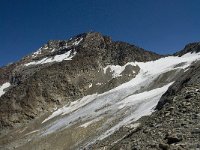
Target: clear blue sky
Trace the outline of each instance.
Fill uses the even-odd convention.
[[[110,36],[115,40],[125,41],[162,54],[172,53],[183,48],[185,44],[196,41],[200,41],[200,0],[0,0],[0,66],[18,60],[22,57],[36,50],[50,39],[67,39],[77,34],[90,31],[97,31]]]

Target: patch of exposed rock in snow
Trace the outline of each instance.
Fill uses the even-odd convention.
[[[102,117],[101,117],[94,119],[87,122],[81,125],[80,126],[80,127],[85,128],[94,123],[102,119]]]
[[[136,63],[130,62],[124,65],[125,66],[115,65],[109,65],[107,66],[103,69],[105,74],[108,70],[109,71],[110,68],[110,72],[112,73],[113,78],[115,78],[123,75],[120,74],[124,71],[124,70],[127,65],[137,66],[134,64]]]
[[[71,50],[67,52],[66,53],[54,56],[55,57],[49,57],[51,58],[47,57],[42,59],[38,61],[29,62],[29,63],[23,65],[27,66],[34,65],[38,65],[48,63],[56,62],[60,62],[64,60],[72,60],[73,56],[74,57],[76,53],[75,51],[72,55],[71,53]]]
[[[0,86],[0,98],[4,93],[5,95],[5,89],[9,87],[10,87],[11,84],[8,82],[4,83],[4,84]]]

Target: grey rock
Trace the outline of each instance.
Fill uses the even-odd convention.
[[[160,143],[159,146],[160,149],[164,150],[168,150],[169,149],[169,145],[164,143]]]
[[[166,139],[168,144],[172,144],[177,143],[181,141],[182,141],[182,136],[180,135],[175,134],[173,135],[169,135],[164,138]]]

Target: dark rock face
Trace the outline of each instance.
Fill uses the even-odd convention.
[[[193,53],[196,52],[196,53],[200,52],[200,42],[194,42],[196,43],[191,43],[187,45],[186,45],[184,49],[174,54],[174,55],[179,56],[181,56],[189,52]]]
[[[1,69],[0,72],[0,79],[1,83],[9,81],[12,85],[9,91],[0,98],[0,130],[3,130],[7,128],[17,127],[53,109],[83,96],[97,92],[104,92],[132,79],[140,69],[136,67],[127,67],[123,73],[123,77],[114,78],[108,73],[104,73],[103,68],[108,65],[124,65],[128,62],[135,61],[146,61],[155,60],[161,57],[160,55],[153,53],[123,42],[113,42],[110,37],[103,36],[99,33],[93,32],[94,33],[81,34],[69,40],[57,41],[50,41],[42,47],[38,52],[24,58],[15,64]],[[77,52],[73,59],[60,62],[56,62],[37,65],[24,66],[24,64],[34,61],[38,61],[47,57],[53,57],[57,55],[63,54],[71,50],[71,53]],[[93,91],[89,87],[90,83],[94,85]],[[98,81],[103,84],[97,86]],[[134,69],[135,73],[130,74]]]
[[[186,86],[191,85],[200,84],[200,76],[199,78],[200,70],[200,62],[195,63],[197,64],[192,65],[190,70],[189,70],[180,78],[172,85],[169,89],[161,98],[157,106],[156,105],[156,109],[160,110],[166,103],[171,103],[173,101],[173,97]],[[193,96],[189,94],[184,98],[188,99]]]
[[[10,75],[11,75],[13,70],[16,66],[16,64],[10,64],[10,65],[0,68],[0,85],[4,84],[4,83],[9,81],[10,79]]]
[[[159,109],[150,116],[144,117],[138,120],[142,125],[135,131],[127,130],[129,131],[119,131],[123,129],[121,129],[116,133],[105,139],[93,145],[93,149],[103,148],[106,149],[143,149],[161,149],[165,150],[172,149],[200,149],[200,133],[199,135],[200,127],[200,108],[200,62],[197,62],[187,71],[183,77],[178,80],[170,87],[161,100],[161,102],[157,105],[157,109]],[[162,104],[164,99],[165,105]],[[114,143],[113,139],[117,139]],[[123,136],[127,134],[129,136]]]

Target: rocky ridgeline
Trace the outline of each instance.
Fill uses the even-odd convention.
[[[128,62],[139,61],[143,61],[143,62],[157,59],[161,57],[160,55],[145,50],[123,42],[113,42],[110,37],[103,36],[99,33],[93,32],[79,35],[69,40],[57,41],[50,41],[39,49],[37,52],[25,57],[20,61],[2,68],[0,70],[0,83],[10,82],[11,86],[8,91],[0,97],[0,129],[2,132],[6,129],[14,128],[23,125],[47,112],[51,111],[53,109],[83,96],[97,92],[100,93],[108,90],[130,80],[135,77],[139,69],[137,66],[128,65],[122,73],[123,75],[116,78],[112,78],[112,72],[107,70],[106,74],[103,69],[108,65],[124,65]],[[59,55],[65,54],[70,51],[70,55],[74,54],[72,60],[65,60],[58,62],[40,63],[33,65],[26,65],[28,64],[39,61],[43,59],[50,58],[50,60]]]
[[[144,149],[161,149],[165,150],[172,149],[200,149],[200,62],[197,62],[186,72],[184,76],[176,81],[168,90],[163,96],[157,106],[158,110],[148,117],[144,117],[140,119],[135,123],[131,126],[122,128],[114,134],[107,138],[102,141],[98,142],[94,145],[93,145],[92,149],[127,149],[125,150],[133,149],[137,150]],[[137,126],[133,125],[137,124]]]
[[[187,44],[184,49],[174,54],[174,55],[179,56],[181,56],[189,52],[193,52],[191,53],[196,52],[196,53],[200,52],[200,42],[196,42],[188,44]]]

